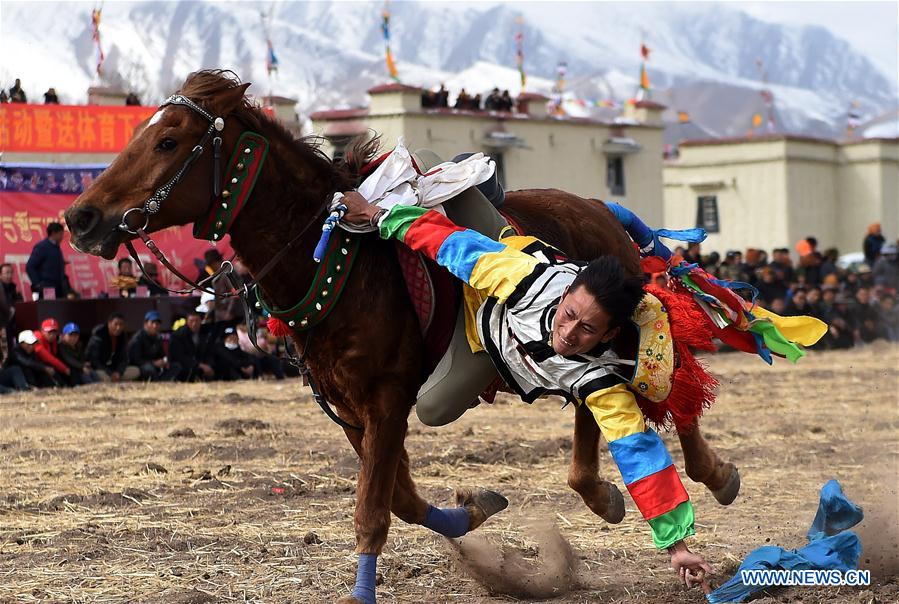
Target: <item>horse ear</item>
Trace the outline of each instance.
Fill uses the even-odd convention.
[[[209,103],[209,110],[216,116],[224,116],[230,113],[242,103],[246,91],[252,83],[244,83],[233,87],[229,88],[212,98]]]

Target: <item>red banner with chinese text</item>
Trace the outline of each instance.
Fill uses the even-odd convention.
[[[51,222],[59,222],[64,224],[63,213],[78,196],[74,194],[52,194],[28,192],[14,192],[0,190],[0,262],[12,264],[17,289],[26,299],[30,299],[31,290],[25,267],[34,245],[46,237],[46,226]],[[81,297],[90,298],[109,291],[108,282],[117,273],[116,260],[109,261],[73,250],[69,244],[69,234],[67,230],[61,246],[67,264],[66,273],[73,288]],[[195,260],[201,260],[206,250],[210,249],[210,242],[193,239],[190,225],[164,230],[152,236],[170,261],[185,275],[192,278],[198,276],[199,270],[195,265]],[[159,273],[162,284],[173,289],[185,287],[160,265]],[[142,262],[155,261],[151,254],[139,242],[136,246]],[[221,243],[217,246],[225,257],[230,257],[231,251],[228,245]],[[127,257],[127,252],[122,248],[119,257]]]
[[[134,127],[155,113],[156,107],[128,106],[108,106],[92,105],[80,106],[13,104],[0,104],[0,151],[16,152],[89,153],[116,153],[122,150],[132,137]]]

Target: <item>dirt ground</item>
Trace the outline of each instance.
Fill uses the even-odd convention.
[[[204,603],[209,602],[326,602],[348,591],[356,575],[352,516],[357,462],[341,431],[322,414],[298,381],[196,385],[111,385],[0,397],[0,601]],[[721,508],[704,488],[683,478],[696,506],[697,536],[689,541],[727,579],[747,552],[764,544],[801,547],[817,506],[819,487],[836,477],[850,497],[865,507],[866,519],[861,528],[864,566],[872,569],[873,583],[869,588],[805,588],[767,592],[760,602],[881,603],[899,601],[897,570],[897,456],[899,437],[899,348],[881,344],[847,352],[812,353],[795,367],[782,360],[772,367],[743,354],[720,354],[709,360],[722,385],[719,401],[703,422],[711,445],[740,468],[744,487],[735,504]],[[529,600],[523,594],[555,595],[554,602],[704,602],[701,592],[681,590],[624,488],[605,448],[601,453],[603,472],[623,487],[628,513],[623,523],[612,527],[593,515],[565,485],[574,415],[552,399],[529,406],[509,398],[476,409],[445,429],[425,428],[413,418],[407,443],[420,491],[436,504],[448,504],[454,486],[486,486],[503,492],[511,506],[462,542],[495,562],[505,553],[508,563],[494,578],[480,581],[464,569],[452,544],[424,529],[395,519],[379,567],[381,602],[504,602]],[[682,467],[676,436],[666,437],[677,466]]]

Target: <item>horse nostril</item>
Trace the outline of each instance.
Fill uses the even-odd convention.
[[[73,215],[69,222],[70,229],[74,234],[85,235],[95,228],[102,218],[102,212],[98,209],[90,206],[86,206],[78,209]]]

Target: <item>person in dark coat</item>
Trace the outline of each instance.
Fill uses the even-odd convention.
[[[21,367],[16,364],[9,364],[9,354],[5,354],[8,350],[11,354],[15,347],[14,345],[8,348],[0,347],[0,394],[4,394],[12,392],[29,390],[31,387],[27,381]]]
[[[852,315],[851,307],[854,302],[851,296],[845,293],[841,293],[835,297],[833,308],[830,313],[829,331],[831,347],[835,349],[844,349],[853,348],[855,341],[854,319]]]
[[[13,103],[27,103],[27,97],[21,85],[20,79],[16,77],[14,86],[9,89],[9,101]]]
[[[187,314],[186,324],[172,333],[169,345],[169,357],[173,363],[180,364],[181,370],[176,379],[182,381],[207,380],[215,378],[211,333],[211,325],[203,325],[201,313],[195,310]]]
[[[80,329],[77,324],[70,322],[64,326],[60,337],[58,351],[60,360],[68,366],[70,370],[69,381],[72,386],[99,382],[100,378],[93,370],[85,355],[83,347],[80,341]]]
[[[44,100],[45,104],[59,104],[59,99],[54,87],[50,87],[44,94]]]
[[[765,305],[765,308],[769,308],[774,299],[785,299],[787,292],[787,285],[779,278],[779,274],[769,266],[766,266],[760,269],[761,279],[756,285],[759,292],[759,296]]]
[[[50,366],[45,364],[38,359],[35,353],[35,345],[38,340],[34,333],[28,329],[19,333],[17,346],[11,350],[9,356],[5,362],[5,367],[11,367],[15,366],[20,369],[29,385],[38,388],[57,386],[56,371]]]
[[[127,346],[124,317],[121,313],[115,312],[110,315],[105,323],[95,326],[86,347],[85,354],[86,359],[97,373],[101,381],[108,381],[117,382],[121,380],[129,381],[138,379],[140,372],[137,367],[128,365]]]
[[[880,256],[875,262],[872,268],[872,278],[875,285],[881,286],[894,291],[899,290],[899,248],[893,244],[884,244],[880,250]]]
[[[229,381],[259,377],[259,363],[257,359],[240,349],[238,335],[233,327],[229,327],[224,330],[223,340],[215,346],[215,363],[216,373],[219,379]]]
[[[65,263],[60,244],[64,235],[64,228],[60,223],[52,222],[47,226],[47,237],[35,245],[26,264],[26,271],[31,282],[32,292],[42,297],[44,288],[55,288],[56,298],[63,298],[68,294],[65,275]]]
[[[13,267],[10,263],[0,264],[0,285],[3,289],[5,294],[7,303],[13,305],[20,302],[23,302],[23,298],[20,292],[18,292],[16,285],[13,279],[14,276]]]
[[[863,249],[865,260],[869,267],[873,267],[876,260],[886,239],[882,234],[880,222],[869,225],[867,234],[863,241]]]
[[[165,288],[161,286],[158,273],[158,266],[152,262],[144,262],[143,267],[145,274],[142,274],[138,280],[137,285],[147,287],[151,296],[166,296],[170,294]]]
[[[166,355],[162,340],[160,336],[161,322],[161,317],[158,311],[152,310],[145,313],[143,328],[133,336],[127,347],[129,363],[138,367],[140,371],[140,379],[147,380],[174,381],[181,371],[181,366],[176,363],[170,363]]]

